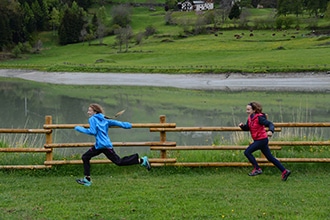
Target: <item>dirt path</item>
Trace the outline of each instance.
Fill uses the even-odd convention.
[[[287,73],[265,74],[242,74],[238,73],[226,74],[133,74],[111,73],[82,73],[60,72],[46,72],[23,70],[14,70],[0,69],[0,77],[7,77],[18,78],[40,82],[56,84],[81,85],[112,85],[135,86],[177,87],[176,88],[192,89],[215,90],[226,90],[230,91],[251,90],[256,90],[260,91],[264,90],[285,91],[319,91],[330,92],[330,76],[329,72],[317,73]]]

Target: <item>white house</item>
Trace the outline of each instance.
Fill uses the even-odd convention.
[[[200,11],[211,10],[214,8],[214,4],[213,0],[204,0],[206,1],[200,0],[191,1],[189,0],[185,0],[184,2],[180,2],[179,1],[178,6],[181,10],[182,11],[193,11],[191,10]]]

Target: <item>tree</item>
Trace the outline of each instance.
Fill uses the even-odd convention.
[[[105,25],[101,23],[102,24],[99,24],[97,28],[97,33],[96,31],[98,39],[99,40],[99,44],[102,45],[103,43],[103,38],[105,34],[106,30],[106,29]]]
[[[173,25],[175,23],[172,16],[172,11],[166,11],[164,18],[165,20],[165,25]]]
[[[285,16],[289,14],[294,14],[297,16],[302,14],[303,12],[303,0],[278,0],[277,11],[277,15],[283,15]]]
[[[107,17],[106,10],[104,6],[103,6],[99,8],[96,15],[96,24],[97,26],[96,31],[98,39],[100,44],[103,44],[103,38],[106,34],[106,21]],[[94,20],[93,22],[95,22]]]
[[[309,13],[311,15],[315,15],[313,16],[318,17],[319,15],[320,14],[325,12],[327,8],[327,3],[328,5],[329,0],[303,0],[303,3],[306,9]]]
[[[21,7],[22,7],[21,12],[23,16],[23,24],[24,28],[23,28],[26,34],[26,35],[30,35],[29,34],[37,31],[36,20],[32,10],[31,9],[29,5],[25,2]]]
[[[39,31],[45,30],[47,26],[48,18],[48,11],[47,6],[45,1],[41,0],[35,0],[30,6],[35,18],[36,22],[36,26]]]
[[[92,1],[90,0],[74,0],[77,2],[78,6],[82,8],[87,11],[90,6],[92,5]]]
[[[278,0],[277,9],[277,15],[283,15],[285,16],[290,13],[288,5],[289,5],[289,1],[288,3],[289,0]]]
[[[72,7],[68,7],[65,11],[62,19],[61,22],[58,33],[59,33],[59,40],[60,44],[64,45],[72,43],[76,43],[80,41],[81,34],[81,30],[83,29],[85,21],[84,20],[85,14],[83,9],[78,6],[75,2],[73,2]]]
[[[330,20],[330,0],[327,5],[327,9],[325,13],[325,18],[328,20]]]
[[[133,34],[132,30],[130,26],[128,26],[124,28],[119,28],[115,30],[115,33],[118,45],[119,45],[119,52],[123,51],[122,50],[122,46],[124,43],[126,47],[125,52],[129,51],[128,50],[129,40],[132,38]]]
[[[165,0],[165,10],[168,11],[169,9],[173,9],[172,10],[177,8],[177,0]]]
[[[132,15],[131,8],[127,5],[117,5],[119,6],[114,6],[111,11],[112,21],[113,25],[119,25],[120,27],[124,27],[128,26],[131,22],[131,13]]]
[[[53,7],[51,12],[50,15],[50,19],[49,23],[50,23],[52,27],[54,37],[56,35],[56,31],[60,24],[60,14],[58,10],[54,7]]]
[[[140,32],[135,36],[135,41],[137,46],[138,45],[141,47],[143,41],[144,35],[145,37],[145,32]]]
[[[235,2],[230,11],[229,16],[228,16],[231,21],[233,18],[238,19],[240,17],[241,11],[239,6],[237,2]]]
[[[204,17],[199,15],[196,20],[195,23],[194,35],[195,34],[203,34],[201,33],[205,32],[205,25],[206,23]]]
[[[14,2],[10,4],[7,9],[8,11],[8,15],[9,23],[11,31],[11,42],[15,44],[17,44],[20,42],[26,42],[28,37],[25,35],[26,31],[25,33],[23,29],[24,19],[23,15],[21,12],[21,8],[20,4]]]
[[[301,15],[303,12],[303,7],[302,0],[294,0],[291,4],[290,11],[291,13],[296,15],[297,16]]]
[[[260,0],[251,0],[251,5],[255,8],[257,8],[258,4],[259,6]]]
[[[261,0],[259,4],[263,6],[265,8],[276,8],[277,6],[277,0]]]
[[[0,7],[0,51],[3,51],[4,47],[10,44],[11,42],[11,31],[9,23],[9,19],[7,15],[1,6]]]
[[[223,23],[224,23],[226,19],[227,19],[232,6],[232,0],[220,0],[220,14],[222,22]]]

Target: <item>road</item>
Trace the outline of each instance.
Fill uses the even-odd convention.
[[[18,78],[45,83],[75,85],[108,85],[137,86],[172,87],[187,89],[217,90],[236,91],[248,90],[263,91],[305,91],[318,92],[316,91],[326,92],[330,92],[330,71],[319,73],[278,73],[256,74],[243,74],[239,73],[223,74],[164,74],[112,73],[100,73],[56,72],[44,72],[29,70],[0,69],[0,77],[5,77]]]

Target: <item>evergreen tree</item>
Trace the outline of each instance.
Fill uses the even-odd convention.
[[[240,17],[241,11],[239,6],[237,2],[235,2],[231,9],[231,10],[228,16],[231,21],[233,18],[238,19]]]
[[[80,8],[74,1],[71,8],[67,8],[65,11],[60,25],[58,35],[59,33],[59,40],[60,44],[64,45],[72,43],[76,43],[80,41],[81,30],[83,30],[84,26],[84,18],[85,14],[82,8]]]
[[[50,15],[50,20],[49,22],[52,27],[53,33],[53,35],[57,35],[55,33],[60,24],[60,12],[54,7],[53,7],[51,12]]]
[[[33,33],[37,31],[36,26],[36,20],[34,15],[28,3],[25,2],[22,6],[22,11],[21,9],[23,16],[23,21],[24,19],[23,27],[26,34],[27,35],[31,35],[31,33]]]
[[[251,0],[251,5],[255,8],[257,8],[258,4],[259,4],[260,0]]]
[[[46,29],[48,22],[48,12],[47,5],[44,0],[36,0],[32,3],[31,7],[31,11],[32,10],[35,17],[37,28],[39,31],[46,30]]]
[[[288,5],[289,4],[288,0],[278,0],[277,9],[277,15],[282,15],[287,16],[285,15],[289,14],[289,10]]]
[[[80,7],[87,11],[90,6],[92,5],[92,1],[90,0],[76,0],[77,3],[79,7]]]
[[[1,6],[0,7],[0,51],[3,51],[3,48],[11,43],[11,30],[9,24],[9,20],[8,16]]]

